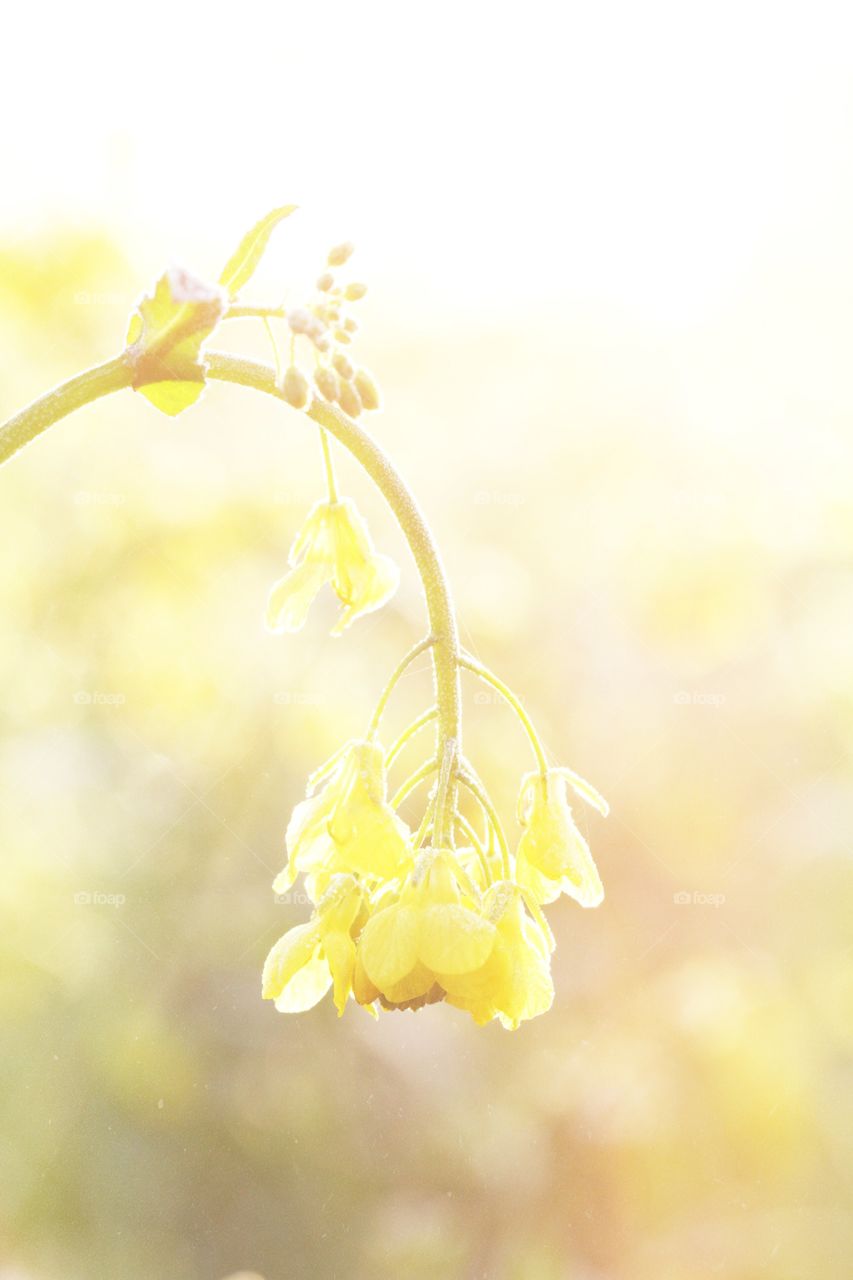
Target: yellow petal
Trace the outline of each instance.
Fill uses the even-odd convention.
[[[290,861],[274,880],[272,886],[274,894],[282,894],[287,892],[293,884],[296,878],[297,870]]]
[[[267,629],[275,633],[296,632],[303,627],[313,602],[329,575],[324,564],[318,565],[307,560],[294,568],[273,586],[268,599],[266,621]]]
[[[436,973],[460,974],[479,968],[487,959],[495,940],[495,927],[471,910],[456,904],[443,904],[425,908],[422,913],[423,920],[419,950],[420,960]]]
[[[347,817],[349,821],[348,838],[337,845],[338,861],[351,872],[364,876],[371,876],[384,880],[393,879],[404,873],[411,864],[412,859],[408,846],[409,829],[387,804],[379,805],[373,802],[361,802],[358,806],[348,810]],[[336,839],[341,830],[338,814],[329,825],[330,834]]]
[[[586,841],[579,832],[575,832],[576,838],[573,843],[569,860],[562,883],[563,890],[586,908],[596,908],[604,899],[604,889],[596,866]]]
[[[399,571],[391,558],[376,553],[366,525],[351,500],[345,499],[332,508],[330,523],[334,552],[334,569],[331,578],[333,587],[345,608],[331,634],[340,635],[360,614],[379,609],[395,591],[399,581]]]
[[[404,978],[384,989],[382,993],[388,1003],[399,1004],[407,1004],[428,994],[435,984],[435,977],[431,970],[422,964],[417,964]]]
[[[308,923],[289,930],[271,949],[264,966],[262,991],[264,999],[274,999],[278,1010],[286,1012],[299,1012],[313,1007],[327,991],[332,981],[328,966],[320,948],[319,931],[315,925]]]
[[[333,507],[327,502],[318,502],[312,507],[297,534],[291,547],[288,558],[290,565],[294,567],[307,558],[318,564],[322,562],[328,565],[330,575],[334,562],[335,545],[332,527],[333,521]]]
[[[395,562],[385,555],[374,554],[369,561],[356,572],[354,566],[350,566],[346,579],[342,580],[337,574],[333,586],[345,606],[331,634],[335,636],[341,635],[359,615],[375,611],[384,605],[394,594],[399,583],[400,572]]]
[[[326,959],[318,952],[306,966],[297,973],[275,1002],[275,1006],[278,1011],[292,1013],[307,1011],[315,1006],[327,992],[332,984],[332,978]]]
[[[333,849],[328,830],[329,816],[334,804],[334,794],[330,785],[320,795],[300,802],[295,806],[286,830],[285,841],[295,873],[309,873],[323,864]]]
[[[362,932],[359,942],[359,951],[367,976],[381,992],[403,979],[414,969],[418,959],[418,947],[420,924],[417,911],[410,907],[394,904],[382,910],[370,919]]]
[[[334,1000],[339,1016],[343,1014],[346,1003],[352,990],[356,950],[355,945],[349,934],[337,930],[324,935],[323,947],[332,977],[334,990]]]
[[[365,1007],[370,1008],[380,995],[379,989],[371,981],[364,968],[363,960],[359,947],[356,951],[355,967],[353,977],[353,993],[358,1003]]]
[[[516,861],[516,876],[519,886],[528,892],[537,903],[544,905],[554,902],[560,895],[561,891],[561,882],[549,879],[530,863],[523,848],[520,843]]]
[[[508,960],[505,949],[498,938],[486,963],[477,969],[461,975],[437,974],[437,978],[445,990],[448,1003],[469,1013],[478,1025],[483,1025],[497,1015],[496,1000],[508,973]]]

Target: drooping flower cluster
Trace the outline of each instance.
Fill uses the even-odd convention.
[[[553,939],[540,907],[565,891],[587,907],[597,905],[604,895],[589,849],[571,817],[564,772],[552,770],[523,779],[520,798],[522,830],[515,857],[505,851],[501,860],[495,845],[501,833],[487,829],[486,840],[459,847],[421,845],[387,799],[386,753],[374,739],[349,742],[313,778],[307,798],[296,806],[286,833],[288,862],[273,885],[277,893],[285,893],[301,873],[314,908],[310,922],[289,930],[272,948],[264,970],[263,994],[285,1013],[311,1008],[332,988],[339,1015],[350,997],[371,1011],[413,1009],[442,1000],[469,1013],[479,1025],[495,1019],[511,1029],[550,1008],[554,994],[550,968]],[[459,814],[454,828],[475,835],[472,825]]]
[[[290,929],[272,948],[263,971],[263,995],[284,1013],[313,1008],[331,988],[339,1015],[351,999],[371,1011],[416,1009],[441,1000],[469,1013],[478,1025],[495,1019],[509,1029],[550,1009],[554,996],[550,961],[555,942],[541,908],[565,893],[587,908],[602,902],[603,888],[588,845],[574,822],[568,798],[568,786],[604,814],[608,807],[595,790],[570,770],[550,767],[532,723],[515,694],[485,667],[450,646],[454,663],[495,687],[517,714],[534,747],[538,768],[522,779],[517,810],[521,833],[513,851],[496,809],[474,769],[460,756],[453,729],[437,728],[435,754],[388,798],[388,773],[406,743],[440,712],[428,709],[409,726],[390,750],[383,749],[378,734],[381,715],[395,684],[413,657],[440,641],[430,635],[398,666],[382,695],[366,737],[346,743],[309,781],[306,798],[295,807],[286,832],[287,863],[273,884],[277,894],[286,894],[300,875],[314,909],[310,921]],[[350,498],[339,498],[326,430],[320,426],[329,496],[311,509],[291,548],[288,572],[273,586],[268,600],[267,627],[276,633],[300,630],[320,589],[330,584],[343,607],[332,634],[339,635],[360,616],[379,608],[394,594],[400,577],[395,563],[375,549],[365,523]],[[351,417],[380,403],[371,375],[353,366],[346,351],[356,326],[346,307],[364,296],[365,285],[337,283],[333,271],[347,263],[353,248],[347,242],[332,249],[313,304],[286,313],[291,333],[291,363],[279,381],[282,398],[321,422],[307,378],[294,362],[297,337],[314,348],[316,394]],[[428,777],[434,782],[416,831],[397,811]]]

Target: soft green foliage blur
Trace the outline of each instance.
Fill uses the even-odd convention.
[[[604,906],[589,913],[564,900],[553,909],[557,1001],[551,1013],[511,1035],[442,1006],[374,1021],[353,1004],[339,1022],[329,1001],[303,1017],[283,1017],[260,1001],[260,968],[269,945],[309,908],[272,898],[286,821],[311,769],[364,726],[389,669],[425,626],[416,575],[387,513],[351,464],[341,461],[342,486],[368,515],[377,545],[404,565],[404,584],[392,604],[332,641],[333,601],[321,600],[299,637],[269,637],[261,627],[267,588],[283,571],[291,536],[323,485],[316,431],[304,416],[235,387],[215,386],[174,422],[129,391],[63,422],[0,472],[1,841],[0,1274],[25,1280],[217,1280],[242,1270],[266,1277],[507,1277],[511,1280],[848,1280],[853,1247],[849,1170],[853,1147],[853,860],[850,439],[845,394],[830,381],[813,401],[819,362],[781,360],[796,299],[747,298],[739,312],[661,341],[622,317],[548,307],[519,327],[510,316],[402,315],[373,294],[364,358],[382,379],[387,411],[372,421],[433,522],[457,598],[465,641],[524,696],[555,759],[583,772],[611,801],[608,822],[578,809],[607,887]],[[57,234],[0,248],[0,333],[5,357],[0,416],[119,347],[132,303],[148,283],[103,234]],[[472,682],[465,692],[466,745],[510,823],[528,746],[508,711]],[[430,696],[426,662],[395,693],[387,728],[394,735]],[[260,323],[239,320],[214,342],[268,357]]]

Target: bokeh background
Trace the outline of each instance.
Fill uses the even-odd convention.
[[[131,21],[104,4],[16,10],[17,44],[3,71],[0,416],[120,347],[132,301],[171,260],[214,277],[246,227],[276,203],[300,201],[248,292],[257,301],[298,300],[330,243],[353,236],[356,272],[371,282],[356,353],[381,379],[387,407],[372,425],[416,490],[444,551],[467,644],[523,692],[555,759],[584,772],[611,800],[611,818],[582,815],[608,891],[598,912],[554,906],[556,1005],[513,1035],[443,1007],[372,1021],[358,1008],[282,1018],[258,998],[266,948],[309,908],[272,898],[286,820],[310,770],[363,726],[390,667],[424,628],[417,578],[387,511],[345,458],[340,475],[405,573],[394,604],[331,641],[332,601],[320,600],[304,633],[284,640],[262,630],[263,600],[323,479],[314,429],[299,415],[235,387],[211,386],[197,407],[171,422],[130,392],[88,408],[27,449],[0,474],[1,900],[0,1275],[6,1280],[213,1280],[238,1272],[280,1277],[496,1277],[520,1280],[844,1280],[853,1272],[853,652],[853,379],[853,45],[843,5],[488,5],[151,6]],[[466,685],[466,744],[510,822],[528,747],[506,710]],[[396,731],[429,697],[425,666],[401,686],[388,721]],[[263,331],[236,320],[215,344],[267,358]]]

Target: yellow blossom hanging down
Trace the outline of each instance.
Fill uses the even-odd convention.
[[[486,961],[495,943],[496,927],[483,916],[475,888],[467,880],[453,852],[428,849],[420,853],[413,872],[396,902],[379,910],[366,925],[359,942],[354,983],[356,998],[365,1005],[379,998],[386,1007],[412,1007],[444,997],[440,975],[460,975],[479,969]]]
[[[271,949],[264,966],[262,992],[264,998],[274,1000],[277,1009],[283,1012],[302,1012],[315,1006],[332,986],[337,1013],[342,1014],[351,991],[355,960],[355,944],[351,933],[358,926],[363,900],[362,893],[354,877],[340,875],[334,877],[308,923],[291,928]]]
[[[484,964],[478,969],[459,975],[441,974],[439,978],[449,1003],[470,1013],[480,1026],[497,1017],[507,1029],[516,1029],[521,1022],[548,1011],[553,1001],[554,991],[550,968],[553,939],[541,913],[536,918],[526,906],[523,891],[510,881],[500,881],[491,886],[484,900],[483,912],[496,929],[495,945]]]
[[[425,849],[419,854],[413,871],[396,900],[372,916],[360,941],[357,984],[360,979],[365,989],[372,988],[371,1000],[381,995],[388,1004],[404,1003],[425,994],[435,984],[434,971],[463,972],[482,964],[494,942],[494,930],[482,916],[477,892],[467,879],[456,854],[446,850]]]
[[[295,808],[286,832],[289,861],[274,883],[275,892],[284,892],[301,872],[312,879],[310,887],[322,892],[330,875],[347,872],[376,880],[390,880],[406,873],[413,862],[408,843],[410,831],[387,802],[386,772],[382,748],[374,741],[353,741],[319,773],[320,778],[329,770],[331,775],[320,793],[301,802]]]
[[[586,841],[574,823],[566,792],[568,778],[577,790],[603,813],[607,812],[607,805],[594,789],[567,770],[548,770],[546,777],[536,772],[527,775],[522,783],[518,807],[519,820],[524,829],[517,849],[516,870],[518,883],[539,903],[551,903],[564,891],[585,907],[597,907],[603,899],[604,892],[600,877]]]
[[[351,499],[315,503],[293,544],[289,555],[290,571],[271,589],[267,609],[267,627],[274,632],[295,632],[302,628],[314,599],[325,584],[330,583],[344,607],[331,634],[340,635],[358,616],[378,609],[395,593],[399,580],[399,569],[389,557],[376,552],[366,525]]]

